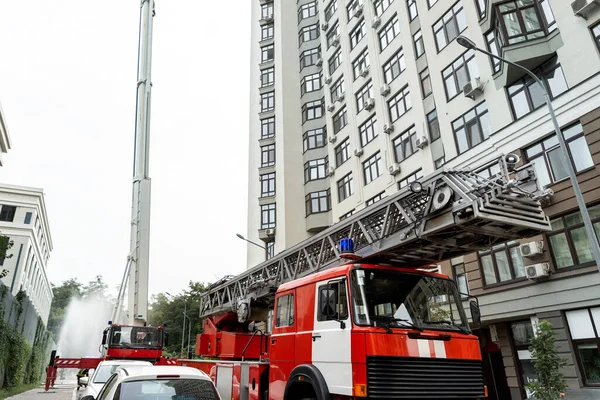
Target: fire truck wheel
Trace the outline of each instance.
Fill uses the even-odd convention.
[[[303,365],[300,365],[294,368],[291,373],[285,388],[284,397],[285,400],[328,400],[330,397],[326,381],[318,368],[313,365],[307,364]]]

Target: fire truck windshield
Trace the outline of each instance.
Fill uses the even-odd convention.
[[[109,345],[112,348],[151,348],[162,349],[162,330],[155,327],[122,326],[121,326],[113,326],[111,329],[111,335]]]
[[[359,269],[353,271],[351,281],[353,296],[354,321],[358,325],[381,326],[390,331],[390,327],[397,327],[458,331],[465,333],[469,331],[468,323],[456,285],[452,280],[408,272],[373,269]]]

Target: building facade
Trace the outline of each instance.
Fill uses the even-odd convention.
[[[8,152],[11,148],[11,142],[10,137],[6,123],[4,114],[1,103],[0,105],[0,166],[4,165],[3,164],[3,154]]]
[[[14,296],[22,290],[26,293],[43,322],[47,325],[53,294],[47,274],[47,264],[53,248],[49,227],[44,196],[42,189],[0,184],[0,233],[10,238],[13,244],[12,248],[6,254],[11,256],[0,260],[0,270],[6,270],[5,276],[1,280]]]

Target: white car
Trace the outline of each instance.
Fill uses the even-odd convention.
[[[179,366],[162,366],[140,367],[121,366],[108,380],[96,397],[90,396],[82,397],[81,400],[132,400],[136,399],[169,400],[187,399],[204,400],[222,400],[209,376],[205,373],[194,368]]]
[[[147,361],[127,360],[112,360],[100,362],[94,370],[90,370],[91,374],[89,377],[83,377],[80,379],[82,384],[86,386],[80,397],[91,396],[95,398],[102,387],[111,376],[111,375],[115,373],[118,368],[125,366],[152,366],[153,364]]]

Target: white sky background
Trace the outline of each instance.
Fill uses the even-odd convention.
[[[0,169],[0,182],[44,188],[54,249],[47,269],[51,282],[56,283],[74,277],[85,284],[100,273],[113,288],[120,283],[129,249],[139,10],[140,0],[0,0],[0,96],[13,147],[4,157],[5,166]],[[242,0],[223,3],[198,0],[157,0],[154,27],[150,174],[152,182],[150,293],[168,292],[175,294],[186,288],[189,281],[213,281],[229,273],[236,274],[246,269],[246,244],[235,236],[236,232],[246,234],[249,64],[250,54],[250,2]]]

